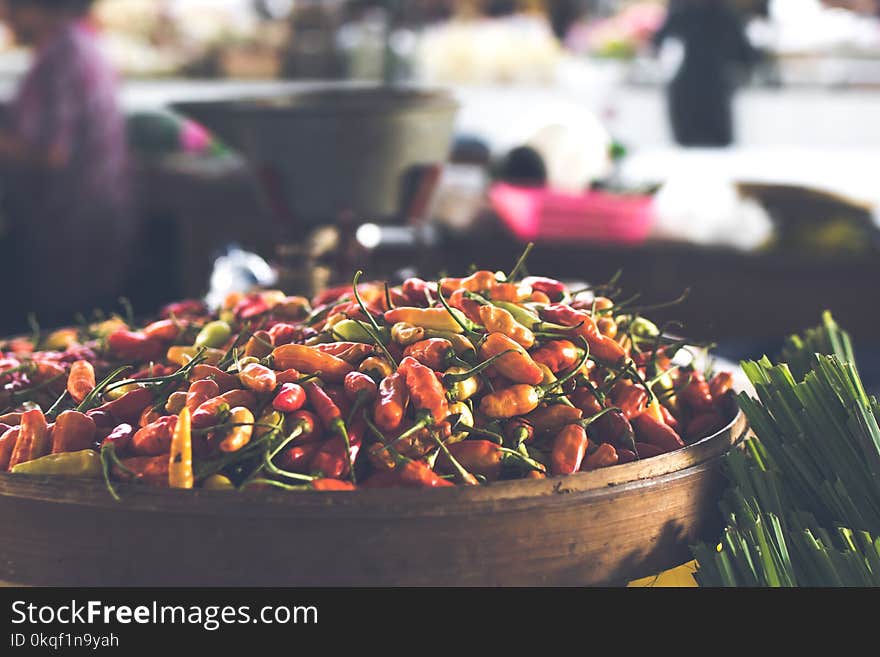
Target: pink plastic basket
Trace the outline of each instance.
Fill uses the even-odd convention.
[[[499,183],[490,188],[490,197],[494,210],[508,229],[521,241],[552,242],[568,241],[636,244],[646,241],[654,218],[652,197],[643,195],[618,195],[600,191],[591,191],[581,194],[571,194],[543,188],[528,188]]]

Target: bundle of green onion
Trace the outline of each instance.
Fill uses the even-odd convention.
[[[783,355],[790,363],[772,364],[767,358],[742,364],[757,393],[757,400],[741,392],[738,400],[757,437],[746,440],[746,451],[734,451],[725,460],[731,485],[720,505],[728,524],[716,549],[701,545],[692,549],[699,566],[696,578],[702,586],[880,586],[880,537],[880,510],[880,404],[866,394],[853,359],[849,338],[826,312],[822,326],[787,341]]]

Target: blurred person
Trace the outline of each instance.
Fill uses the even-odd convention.
[[[117,79],[102,55],[96,36],[86,22],[90,0],[0,0],[0,12],[19,44],[32,48],[34,59],[10,107],[7,125],[0,132],[0,184],[3,194],[3,208],[9,228],[0,265],[6,267],[4,293],[17,297],[4,315],[5,330],[11,330],[30,313],[35,313],[44,327],[70,320],[74,312],[112,305],[123,290],[134,234],[129,205],[129,173],[124,119],[117,101]]]
[[[654,44],[657,49],[668,39],[678,39],[683,47],[683,59],[668,88],[668,106],[674,137],[681,146],[721,147],[730,145],[734,139],[734,124],[732,107],[739,69],[753,64],[758,56],[747,39],[739,15],[723,0],[671,0],[666,20],[654,37]]]

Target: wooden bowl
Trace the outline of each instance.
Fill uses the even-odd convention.
[[[0,474],[0,579],[21,584],[65,586],[192,585],[308,586],[313,585],[616,585],[687,561],[689,545],[718,531],[722,523],[717,503],[725,484],[719,460],[748,430],[741,412],[723,431],[680,450],[641,461],[559,478],[508,481],[477,488],[462,487],[426,490],[376,489],[351,492],[275,492],[181,491],[120,484],[121,503],[113,501],[101,482]]]

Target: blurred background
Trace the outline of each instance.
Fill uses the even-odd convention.
[[[509,269],[527,242],[535,242],[530,271],[571,281],[608,281],[620,269],[620,286],[653,304],[690,292],[686,303],[657,312],[662,319],[680,319],[688,336],[717,342],[722,354],[733,358],[773,351],[786,334],[816,324],[825,307],[855,336],[866,377],[880,377],[880,350],[874,349],[880,315],[876,305],[880,140],[880,0],[384,0],[99,0],[87,2],[15,0],[0,40],[0,98],[11,117],[11,134],[41,134],[40,176],[48,165],[53,180],[109,161],[100,150],[58,160],[53,119],[67,126],[63,155],[107,126],[106,112],[94,103],[76,112],[41,112],[67,96],[86,99],[112,88],[123,123],[130,202],[107,226],[127,222],[126,250],[110,241],[73,268],[57,269],[77,236],[105,230],[98,224],[76,223],[75,201],[64,201],[38,232],[43,237],[62,221],[72,226],[60,246],[17,237],[16,226],[34,225],[29,203],[44,194],[32,191],[4,211],[1,244],[16,268],[4,275],[7,289],[31,279],[37,266],[50,280],[5,309],[9,331],[33,311],[42,323],[69,321],[75,303],[82,311],[125,294],[144,315],[174,299],[265,283],[305,294],[346,281],[358,266],[377,278],[464,272],[470,266]],[[120,79],[116,87],[40,84],[77,57],[62,57],[52,35],[29,39],[14,16],[32,5],[76,21]],[[24,188],[10,175],[0,178],[0,191],[13,198]],[[104,285],[100,296],[85,296],[86,268]],[[68,79],[95,81],[82,65]],[[111,255],[125,252],[120,271],[110,269]],[[23,129],[36,114],[44,132]],[[11,155],[13,172],[25,166]]]

